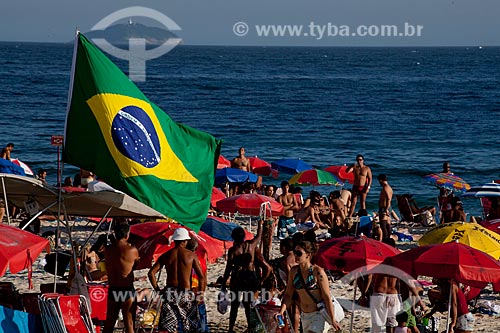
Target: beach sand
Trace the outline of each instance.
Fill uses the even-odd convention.
[[[40,291],[40,284],[54,283],[54,275],[44,272],[43,267],[44,252],[42,253],[33,265],[33,277],[34,289],[28,289],[27,270],[14,274],[7,273],[0,281],[12,281],[20,293],[34,293]],[[219,289],[214,287],[208,287],[206,296],[207,314],[211,332],[228,332],[229,311],[223,315],[217,311],[216,300]],[[344,332],[348,332],[351,319],[350,308],[353,295],[353,287],[338,280],[330,283],[332,292],[342,305],[348,307],[345,312],[345,319],[341,322]],[[500,318],[495,316],[476,313],[475,332],[500,332]],[[370,332],[370,314],[367,308],[356,310],[353,323],[353,332]],[[74,224],[72,235],[73,239],[82,244],[90,234],[97,223],[81,221]],[[218,277],[223,274],[225,267],[225,261],[222,257],[216,263],[208,265],[208,284],[215,283]],[[134,285],[138,288],[149,288],[150,284],[147,280],[147,269],[134,272],[138,280]],[[481,294],[480,302],[487,301],[500,305],[498,294],[492,292],[489,286]],[[246,331],[246,321],[243,308],[239,308],[235,332],[242,332]],[[422,228],[409,228],[405,226],[400,226],[397,231],[412,234],[416,240],[426,231]],[[397,242],[398,248],[404,250],[417,246],[417,242]],[[42,226],[42,231],[55,230],[55,221],[43,221]],[[274,238],[272,256],[274,258],[279,256],[278,247],[278,240]],[[446,314],[437,313],[441,318],[440,332],[445,329]],[[61,244],[67,244],[67,234],[63,232],[61,236]],[[91,243],[95,242],[99,234],[106,232],[100,229],[92,238]],[[424,295],[424,300],[428,303],[427,299]],[[57,282],[66,282],[61,280]]]

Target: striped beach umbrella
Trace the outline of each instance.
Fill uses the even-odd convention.
[[[424,180],[434,185],[439,188],[443,188],[451,190],[457,192],[464,192],[470,189],[470,185],[461,178],[452,174],[438,173],[435,173],[424,176]]]
[[[496,183],[487,183],[480,186],[470,188],[464,195],[464,196],[473,197],[500,197],[500,184]]]

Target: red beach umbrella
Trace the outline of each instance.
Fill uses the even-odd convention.
[[[226,213],[236,213],[236,212],[247,215],[258,216],[260,212],[260,208],[263,203],[269,202],[271,206],[271,212],[273,216],[278,216],[283,214],[284,210],[283,206],[278,202],[272,198],[265,196],[257,194],[242,194],[227,198],[217,202],[217,209]]]
[[[354,183],[354,173],[351,172],[349,173],[346,172],[347,166],[345,165],[341,166],[337,166],[333,165],[324,169],[324,170],[333,174],[343,182],[347,181],[352,184]]]
[[[226,194],[219,189],[220,188],[214,187],[212,189],[211,204],[211,206],[215,207],[217,202],[226,198]]]
[[[421,275],[454,280],[471,286],[480,288],[484,287],[484,282],[496,283],[500,281],[500,263],[492,257],[483,252],[463,244],[456,242],[450,242],[450,243],[421,246],[411,249],[396,256],[388,258],[386,262],[414,276]]]
[[[217,167],[217,169],[223,169],[221,168],[231,167],[231,161],[228,160],[228,159],[221,155],[219,155]]]
[[[50,251],[49,241],[44,238],[23,230],[11,226],[0,224],[0,276],[3,276],[6,272],[8,267],[10,272],[14,274],[26,268],[30,268],[33,262],[44,249],[48,252]]]
[[[224,254],[224,243],[217,240],[203,233],[197,234],[187,228],[175,223],[149,222],[131,226],[130,234],[131,234],[130,242],[137,247],[139,251],[140,259],[135,269],[141,269],[151,267],[153,261],[156,261],[163,254],[174,247],[174,242],[171,242],[169,238],[173,235],[175,229],[182,227],[188,229],[193,237],[197,238],[199,245],[196,252],[202,263],[206,257],[209,262],[214,262]]]
[[[318,252],[315,257],[315,262],[320,266],[327,269],[347,273],[362,267],[382,263],[386,258],[401,253],[398,249],[384,243],[367,237],[352,237],[348,237],[334,238],[321,243]]]
[[[269,176],[271,173],[271,164],[255,156],[256,157],[250,157],[249,159],[252,170],[253,173],[256,174],[265,176]]]

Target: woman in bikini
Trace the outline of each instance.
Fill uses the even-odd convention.
[[[322,333],[328,331],[330,326],[318,310],[317,303],[323,301],[331,318],[335,318],[334,313],[334,308],[330,294],[328,279],[325,272],[321,267],[311,264],[311,259],[317,250],[317,245],[313,242],[307,240],[303,240],[297,244],[294,251],[295,260],[298,265],[292,267],[288,276],[288,280],[285,294],[280,311],[281,316],[285,313],[286,309],[290,307],[292,297],[295,291],[298,297],[301,314],[302,325],[304,333]],[[333,319],[333,327],[335,331],[342,329],[337,321]]]

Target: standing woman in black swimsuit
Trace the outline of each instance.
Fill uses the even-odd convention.
[[[292,267],[288,276],[287,286],[280,311],[282,316],[290,305],[295,290],[298,296],[300,305],[302,325],[304,333],[322,333],[328,331],[330,325],[325,320],[318,309],[317,303],[323,301],[331,318],[335,318],[334,313],[334,308],[330,294],[328,279],[324,270],[320,267],[311,263],[311,259],[317,251],[317,244],[307,240],[303,240],[297,244],[294,250],[295,261],[298,265]],[[333,319],[333,327],[335,331],[342,329],[337,321]]]

